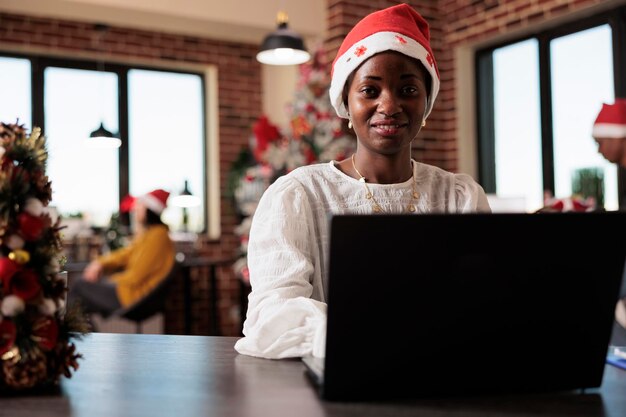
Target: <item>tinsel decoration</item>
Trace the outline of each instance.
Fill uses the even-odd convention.
[[[47,209],[52,194],[50,181],[45,173],[47,160],[46,139],[36,127],[29,135],[23,125],[0,123],[0,391],[22,390],[56,385],[62,375],[69,377],[78,367],[78,360],[81,356],[75,349],[72,339],[80,338],[88,329],[86,316],[79,309],[65,309],[66,280],[60,273],[63,261],[60,233],[60,219],[53,221]]]

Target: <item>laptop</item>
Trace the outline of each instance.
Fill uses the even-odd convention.
[[[328,255],[329,275],[326,355],[324,359],[303,358],[309,375],[319,388],[322,397],[329,400],[377,400],[424,397],[536,392],[593,388],[601,385],[626,253],[626,214],[618,212],[593,213],[374,215],[340,215],[331,218],[331,235]]]

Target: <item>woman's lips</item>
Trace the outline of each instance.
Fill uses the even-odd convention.
[[[398,134],[402,129],[406,127],[406,124],[398,123],[372,123],[372,127],[376,132],[378,134],[382,136],[394,136]]]

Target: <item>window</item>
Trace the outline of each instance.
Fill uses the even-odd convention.
[[[48,67],[44,73],[44,101],[46,134],[49,154],[48,167],[48,176],[53,182],[53,197],[50,204],[64,215],[83,213],[91,225],[102,226],[108,224],[112,213],[118,211],[119,181],[119,151],[115,149],[95,149],[86,145],[87,135],[102,123],[112,132],[119,132],[118,111],[117,107],[118,77],[113,73],[52,67]]]
[[[164,188],[175,193],[181,192],[184,187],[184,182],[188,180],[188,189],[203,202],[200,207],[192,207],[188,209],[188,229],[198,231],[203,229],[204,197],[204,173],[202,95],[202,80],[200,76],[192,74],[169,73],[160,71],[130,70],[128,75],[129,89],[129,136],[133,139],[129,145],[130,191],[134,195],[140,195],[156,188]],[[182,224],[182,209],[171,208],[163,217],[168,224]],[[145,172],[151,175],[139,175]]]
[[[537,55],[538,45],[536,40],[532,39],[495,50],[493,55],[495,124],[496,188],[500,197],[524,197],[527,209],[540,206],[543,199],[541,175],[541,142],[538,59]]]
[[[553,129],[555,194],[559,196],[572,195],[572,182],[577,170],[585,168],[598,168],[603,172],[606,208],[614,210],[618,208],[617,190],[617,169],[615,165],[605,160],[597,151],[597,147],[591,136],[592,126],[603,102],[612,103],[614,99],[612,40],[611,28],[608,24],[554,39],[550,43]]]
[[[2,91],[0,102],[0,121],[7,123],[11,123],[16,122],[19,118],[19,123],[25,125],[29,130],[32,124],[31,101],[31,64],[28,59],[24,59],[5,57],[0,57],[0,91]]]
[[[182,192],[186,181],[191,192],[201,200],[201,206],[186,209],[189,231],[200,232],[206,229],[206,206],[204,78],[201,74],[129,67],[124,65],[68,60],[35,56],[0,56],[0,86],[4,97],[12,96],[12,101],[0,100],[0,120],[12,122],[17,118],[29,128],[33,125],[40,126],[47,137],[49,155],[48,174],[53,184],[53,198],[51,202],[63,216],[81,214],[94,226],[106,226],[112,214],[118,211],[120,201],[126,194],[141,195],[155,188],[164,188],[174,196]],[[84,145],[88,135],[101,124],[108,130],[121,136],[122,146],[118,149],[94,149]],[[162,216],[164,220],[174,231],[183,229],[183,209],[169,206]]]
[[[626,97],[626,79],[615,74],[626,74],[626,58],[624,36],[619,35],[626,32],[626,8],[608,14],[595,16],[585,21],[549,30],[535,36],[477,52],[477,65],[479,148],[479,177],[486,191],[502,197],[521,197],[525,199],[528,212],[542,207],[544,190],[558,197],[567,197],[573,193],[573,184],[590,168],[598,174],[604,190],[603,201],[604,209],[613,210],[619,209],[620,196],[619,187],[623,187],[624,170],[605,160],[597,151],[597,147],[591,135],[592,125],[603,103],[611,103],[616,96]]]

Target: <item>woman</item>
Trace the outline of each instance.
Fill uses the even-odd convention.
[[[83,272],[83,278],[72,285],[69,296],[69,302],[81,302],[85,311],[91,313],[98,313],[106,317],[114,311],[132,304],[143,297],[165,277],[174,265],[175,252],[173,243],[169,237],[168,227],[161,221],[160,216],[165,208],[169,193],[163,190],[155,190],[133,200],[121,210],[132,208],[135,224],[137,228],[135,238],[129,246],[118,250],[92,261]],[[110,278],[101,281],[102,276],[111,273]]]
[[[302,167],[277,180],[263,195],[253,219],[248,248],[248,262],[252,289],[242,338],[234,346],[239,353],[268,358],[298,357],[312,353],[320,357],[324,355],[326,324],[326,263],[324,258],[329,236],[328,214],[413,213],[490,211],[483,189],[467,175],[455,175],[411,159],[411,145],[431,110],[439,88],[438,72],[429,43],[429,32],[427,22],[409,6],[402,4],[369,15],[356,25],[345,39],[334,62],[330,91],[331,101],[339,116],[347,118],[357,137],[357,151],[351,158],[338,162]]]

